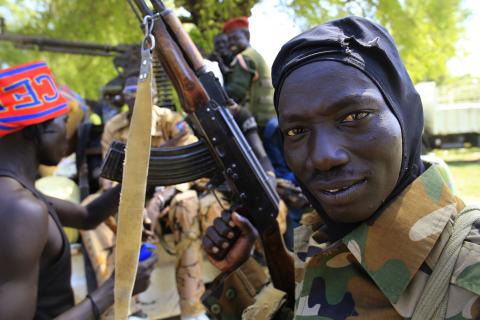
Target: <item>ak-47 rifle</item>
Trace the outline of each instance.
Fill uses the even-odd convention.
[[[294,281],[285,281],[285,277],[293,277],[293,264],[290,257],[283,249],[283,242],[276,219],[278,212],[279,197],[241,131],[227,108],[228,96],[214,76],[206,70],[203,58],[182,26],[178,18],[158,0],[151,0],[153,11],[149,8],[143,0],[133,0],[140,12],[137,16],[150,16],[154,21],[152,33],[155,39],[154,54],[159,59],[174,85],[180,99],[182,107],[190,119],[194,130],[200,141],[195,147],[199,155],[198,149],[207,149],[210,156],[212,167],[227,183],[233,196],[230,200],[235,210],[249,219],[259,232],[263,245],[267,264],[273,284],[276,288],[288,293],[295,291],[290,286]],[[177,147],[171,156],[178,157],[180,153]],[[171,149],[164,149],[166,161]],[[288,296],[288,304],[293,305],[293,297]],[[169,184],[179,183],[171,180]],[[188,153],[181,157],[188,158]]]

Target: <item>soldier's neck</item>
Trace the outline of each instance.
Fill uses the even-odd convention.
[[[22,132],[18,132],[2,137],[0,140],[0,169],[7,170],[24,181],[33,185],[38,172],[38,160],[35,142],[23,138]]]

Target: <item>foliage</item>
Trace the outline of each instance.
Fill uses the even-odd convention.
[[[3,0],[9,13],[5,17],[7,21],[7,28],[8,32],[30,35],[37,35],[50,38],[107,44],[139,43],[142,37],[138,22],[125,1],[110,0],[94,1],[34,0]],[[46,60],[56,77],[57,82],[66,84],[83,96],[91,98],[98,97],[100,88],[116,75],[111,58],[105,57],[84,56],[43,52],[20,50],[9,44],[2,43],[0,47],[0,61],[12,65],[33,60]]]
[[[73,1],[57,0],[0,0],[0,16],[5,16],[8,32],[52,38],[113,45],[139,43],[142,39],[142,34],[137,20],[128,5],[126,0],[104,0],[100,1],[92,0]],[[111,58],[42,52],[17,49],[10,44],[0,42],[0,63],[7,65],[13,65],[34,60],[46,60],[56,77],[57,82],[66,84],[86,98],[98,98],[101,87],[116,75]],[[201,0],[169,0],[164,3],[171,8],[175,2],[176,8],[183,7],[184,20],[190,23],[189,29],[195,42],[206,52],[212,51],[213,43],[213,37],[221,28],[222,22],[231,17],[241,15],[250,15],[250,10],[258,0]]]
[[[461,197],[467,204],[476,203],[480,203],[480,195],[478,192],[478,182],[480,178],[480,148],[468,148],[464,149],[459,149],[437,150],[433,151],[435,155],[447,162],[449,168],[453,176],[454,183],[457,190],[457,195]]]
[[[441,82],[448,75],[446,62],[456,54],[456,44],[463,32],[463,22],[469,13],[463,8],[462,0],[314,0],[285,0],[284,4],[293,9],[295,16],[302,17],[300,22],[306,27],[308,27],[336,18],[354,14],[376,20],[390,31],[396,42],[403,60],[414,82],[425,81],[434,81]]]
[[[222,29],[223,22],[232,17],[241,16],[250,16],[252,7],[260,0],[175,0],[175,6],[184,8],[189,14],[181,19],[186,22],[191,22],[195,27],[190,31],[193,39],[204,52],[210,52],[213,48],[213,37]]]

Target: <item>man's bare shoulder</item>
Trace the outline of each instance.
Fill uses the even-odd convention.
[[[39,215],[41,216],[48,215],[48,211],[45,203],[34,195],[16,180],[8,177],[0,177],[0,203],[3,203],[0,207],[0,213],[4,212],[8,213],[15,209],[21,213]]]
[[[48,210],[44,202],[37,198],[28,190],[15,180],[7,177],[0,177],[0,213],[0,247],[7,242],[10,246],[14,245],[19,252],[24,252],[24,250],[36,255],[37,251],[43,249],[48,235]]]

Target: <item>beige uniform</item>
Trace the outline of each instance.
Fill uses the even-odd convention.
[[[176,261],[175,267],[177,290],[180,301],[180,308],[182,316],[195,316],[204,312],[204,308],[200,301],[204,288],[202,277],[200,228],[198,219],[199,205],[198,198],[195,191],[189,190],[175,195],[168,211],[168,222],[174,234]],[[155,106],[152,110],[152,147],[169,146],[180,146],[189,144],[197,141],[186,123],[179,114],[168,109]],[[126,142],[128,135],[128,128],[130,121],[127,113],[121,113],[112,118],[105,126],[102,138],[102,151],[105,156],[111,143],[116,140]]]
[[[168,146],[180,146],[189,144],[194,142],[197,140],[182,117],[181,115],[169,109],[155,106],[152,109],[152,147],[159,147],[163,145]],[[102,147],[102,153],[104,157],[111,143],[116,140],[117,141],[126,142],[128,135],[128,131],[130,120],[127,113],[120,113],[115,116],[105,124],[104,130],[101,141]]]

